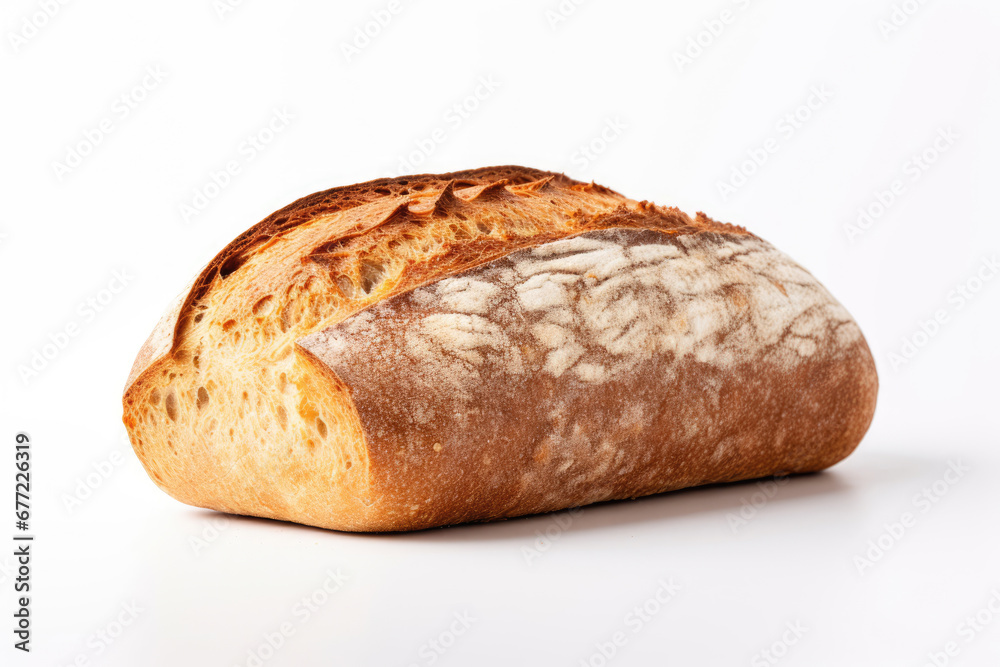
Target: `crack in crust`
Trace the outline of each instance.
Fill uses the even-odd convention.
[[[517,210],[517,198],[538,198],[561,194],[567,202],[576,193],[582,205],[564,214],[576,228],[603,228],[617,226],[638,226],[676,229],[678,233],[715,232],[727,234],[747,234],[742,227],[716,222],[700,211],[693,220],[678,210],[659,207],[647,201],[635,202],[604,186],[572,180],[564,175],[520,167],[494,167],[439,175],[408,176],[331,189],[305,197],[273,213],[233,241],[210,262],[193,283],[179,311],[172,349],[176,348],[209,292],[221,286],[254,257],[267,251],[280,239],[298,228],[360,208],[373,208],[374,218],[363,214],[352,224],[332,225],[325,239],[308,253],[308,258],[336,274],[339,265],[355,251],[390,236],[395,241],[416,235],[434,219],[472,220],[497,207]],[[488,240],[478,239],[484,255],[496,256],[514,249],[508,230],[499,229],[499,238]],[[345,271],[356,287],[364,287],[363,261]],[[449,242],[457,248],[470,239],[459,233]],[[556,209],[568,208],[562,200],[551,202]],[[532,231],[545,233],[544,227]]]

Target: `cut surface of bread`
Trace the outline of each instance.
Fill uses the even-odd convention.
[[[168,311],[137,356],[124,393],[124,420],[136,452],[154,482],[176,499],[195,506],[351,531],[403,530],[521,515],[706,483],[822,469],[845,457],[858,444],[872,418],[878,381],[861,331],[840,304],[806,271],[745,229],[628,198],[601,186],[523,167],[497,167],[463,172],[387,179],[316,193],[279,210],[240,236],[211,261]]]

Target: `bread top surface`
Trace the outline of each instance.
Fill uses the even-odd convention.
[[[157,361],[173,353],[183,360],[197,357],[201,347],[267,348],[267,355],[286,354],[298,338],[331,325],[379,300],[522,249],[590,230],[618,227],[657,229],[672,234],[710,233],[745,236],[744,228],[714,221],[700,212],[693,218],[676,209],[633,200],[603,186],[576,181],[561,174],[514,166],[502,166],[436,175],[432,174],[383,179],[314,193],[278,210],[236,238],[215,256],[169,309],[139,353],[127,383],[126,390]]]

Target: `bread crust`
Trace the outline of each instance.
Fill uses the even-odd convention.
[[[627,198],[607,188],[521,167],[498,168],[388,179],[316,193],[272,214],[219,252],[170,309],[138,356],[123,397],[125,422],[137,453],[158,486],[187,504],[344,530],[393,531],[508,517],[716,482],[823,469],[850,454],[864,436],[874,412],[878,376],[864,338],[848,314],[812,276],[745,229]],[[531,305],[558,292],[566,303],[548,308]],[[617,336],[593,323],[629,320]],[[519,276],[527,265],[564,267]]]

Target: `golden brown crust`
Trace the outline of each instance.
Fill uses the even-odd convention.
[[[627,198],[603,186],[574,181],[562,175],[518,167],[498,167],[446,174],[384,179],[310,195],[280,210],[238,237],[211,261],[166,316],[138,356],[123,397],[125,423],[141,460],[158,486],[184,502],[231,512],[285,519],[343,530],[401,530],[460,520],[490,518],[575,504],[581,497],[568,492],[560,502],[556,481],[554,501],[488,502],[464,514],[442,501],[434,512],[411,513],[406,495],[385,482],[392,468],[381,459],[352,391],[318,354],[299,345],[306,337],[329,329],[378,304],[512,255],[517,251],[600,230],[652,230],[671,239],[695,239],[695,247],[714,248],[730,243],[764,243],[741,228]],[[863,342],[851,345],[861,395],[847,441],[833,439],[808,465],[828,465],[858,443],[874,408],[874,370],[864,365]],[[639,483],[660,468],[653,466],[601,497],[617,497],[702,482],[694,468],[683,475]],[[776,465],[765,457],[713,472],[727,479]],[[847,367],[825,353],[816,370]],[[708,276],[732,260],[723,258],[702,268]],[[847,388],[833,415],[851,403]],[[787,293],[784,283],[773,288]]]

